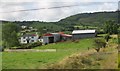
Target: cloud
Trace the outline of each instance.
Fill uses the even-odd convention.
[[[120,0],[0,0],[0,2],[118,2]]]
[[[118,4],[117,6],[117,2],[115,6],[115,3],[103,3],[103,5],[102,5],[97,9],[102,10],[110,11],[113,10],[117,10]]]
[[[33,2],[21,2],[23,1],[15,2],[4,2],[1,4],[0,5],[0,12],[16,11],[17,10],[33,9],[40,8],[45,8],[56,7],[63,6],[76,5],[80,5],[78,6],[68,7],[56,9],[48,9],[40,10],[32,11],[20,12],[6,13],[0,14],[0,19],[5,20],[18,20],[16,21],[23,20],[21,21],[26,20],[33,20],[48,21],[58,21],[63,18],[76,14],[80,13],[89,12],[105,11],[110,11],[117,10],[117,2],[113,3],[115,2],[81,2],[77,0],[74,0],[75,1],[73,2],[62,2],[65,0],[51,0],[53,1],[57,1],[55,2],[44,2],[48,0],[45,0],[40,2],[36,2],[32,0],[29,0]],[[92,1],[94,0],[89,0],[91,1]],[[84,0],[87,1],[88,1],[88,0]],[[72,1],[74,1],[72,0],[70,0]],[[60,2],[57,2],[58,1]],[[79,2],[76,2],[77,1]]]

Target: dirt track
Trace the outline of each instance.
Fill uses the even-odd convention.
[[[32,52],[56,52],[56,49],[6,49],[5,52],[29,52],[27,51]]]

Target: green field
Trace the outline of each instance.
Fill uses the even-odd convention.
[[[118,53],[118,64],[119,62],[118,67],[119,69],[120,67],[120,53]]]
[[[0,45],[2,45],[2,25],[0,23]]]
[[[88,51],[92,52],[96,52],[92,54],[88,56],[87,55],[88,60],[90,59],[91,60],[92,58],[92,65],[87,65],[86,69],[87,68],[117,68],[117,53],[118,55],[117,51],[116,46],[117,48],[117,36],[115,35],[110,36],[114,38],[111,38],[108,43],[107,48],[100,49],[102,50],[98,53],[93,49],[94,46],[93,41],[94,43],[94,38],[81,39],[73,42],[74,41],[69,41],[56,43],[45,45],[34,48],[34,50],[52,49],[56,49],[56,52],[28,52],[30,51],[26,52],[3,52],[3,63],[2,68],[5,69],[41,69],[49,67],[49,65],[55,64],[58,63],[58,66],[62,64],[59,64],[60,61],[64,62],[63,63],[64,65],[62,66],[69,66],[67,67],[71,66],[71,63],[69,63],[70,65],[66,62],[65,63],[65,65],[64,63],[65,62],[61,60],[65,60],[64,59],[74,54],[77,54],[82,53],[82,54],[90,52]],[[92,50],[88,50],[88,46],[90,49]],[[99,36],[103,36],[105,35],[101,35]],[[70,61],[68,62],[71,62],[71,60],[70,58]],[[76,59],[72,59],[75,60],[76,62]],[[53,66],[52,68],[54,68]],[[120,59],[119,60],[120,62]],[[94,65],[96,66],[93,66]]]
[[[78,41],[80,42],[74,42],[70,41],[57,43],[55,44],[51,44],[38,47],[35,48],[38,49],[55,49],[58,51],[54,52],[3,52],[3,69],[28,69],[28,68],[30,69],[43,68],[50,64],[55,63],[61,60],[67,56],[72,54],[75,53],[81,52],[87,50],[89,46],[89,48],[95,47],[93,45],[93,38],[90,39],[82,39]]]

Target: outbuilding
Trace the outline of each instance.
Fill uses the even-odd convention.
[[[60,34],[58,33],[46,33],[48,34],[44,34],[43,37],[43,44],[54,43],[54,42],[58,42],[62,39],[60,39]]]
[[[66,34],[62,33],[64,32],[59,32],[60,36],[61,34],[61,39],[62,41],[71,40],[72,39],[72,35]]]
[[[96,36],[97,35],[96,30],[74,30],[72,33],[72,38],[74,39],[87,38],[91,38]]]

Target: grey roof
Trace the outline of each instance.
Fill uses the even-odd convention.
[[[78,34],[91,33],[95,33],[96,30],[75,30],[71,33],[74,34]]]

